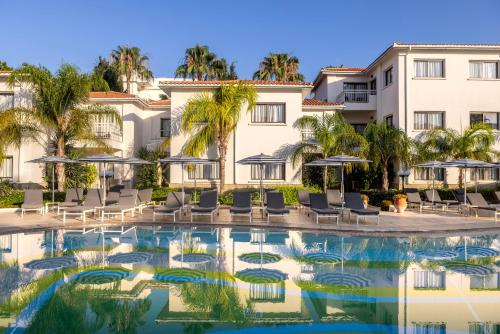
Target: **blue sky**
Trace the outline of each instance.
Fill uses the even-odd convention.
[[[63,62],[75,64],[85,71],[91,70],[99,55],[108,56],[111,50],[121,43],[140,47],[151,59],[150,65],[156,76],[171,76],[182,59],[184,50],[197,42],[208,45],[218,55],[236,63],[240,78],[249,78],[256,69],[260,60],[269,52],[288,52],[300,58],[302,72],[308,80],[313,80],[319,69],[326,65],[365,66],[394,41],[408,42],[459,43],[500,43],[500,0],[424,0],[364,1],[360,0],[302,1],[262,0],[204,1],[129,1],[72,1],[28,1],[0,0],[2,38],[0,42],[0,59],[16,67],[22,62],[42,64],[54,70]]]

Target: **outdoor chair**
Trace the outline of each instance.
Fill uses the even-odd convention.
[[[154,201],[152,201],[152,195],[153,191],[152,187],[147,189],[142,189],[138,191],[138,197],[139,207],[140,214],[142,214],[142,210],[150,205],[154,205]]]
[[[202,191],[200,195],[200,199],[199,204],[191,208],[191,222],[193,222],[193,216],[199,216],[206,215],[210,216],[211,222],[213,224],[214,213],[218,212],[218,194],[217,190],[212,190],[208,191]]]
[[[107,194],[106,201],[105,205],[116,204],[118,201],[120,196],[120,192],[118,191],[109,191]]]
[[[250,224],[252,221],[252,212],[251,193],[247,191],[237,191],[233,193],[233,204],[229,210],[231,216],[248,216]]]
[[[316,215],[316,223],[319,224],[319,217],[326,218],[336,218],[336,223],[339,224],[339,211],[331,208],[329,206],[327,194],[323,193],[320,194],[312,193],[310,195],[310,208],[312,212]]]
[[[298,199],[300,206],[301,209],[307,210],[310,206],[310,200],[309,196],[311,191],[302,189],[297,191]],[[309,211],[308,214],[309,216]]]
[[[379,210],[365,209],[362,201],[360,193],[344,193],[345,206],[349,209],[349,214],[348,218],[349,222],[351,213],[356,214],[356,224],[359,224],[359,218],[362,217],[366,218],[373,217],[377,217],[377,224],[379,224]]]
[[[74,216],[81,217],[84,224],[86,221],[86,215],[91,214],[95,215],[99,209],[103,208],[104,204],[102,198],[103,200],[103,191],[100,189],[88,189],[85,199],[82,204],[75,206],[63,208],[63,223],[65,223],[67,216]]]
[[[474,209],[476,213],[476,218],[479,210],[489,211],[494,213],[495,221],[496,222],[497,222],[497,218],[500,213],[500,205],[488,204],[481,193],[468,193],[467,195],[467,199],[471,205],[471,209]]]
[[[430,203],[424,202],[421,198],[419,192],[408,192],[410,193],[406,193],[407,198],[408,206],[412,208],[418,208],[419,212],[422,212],[422,210],[428,208],[432,210],[435,206]]]
[[[500,203],[500,191],[495,191],[494,194],[497,202]]]
[[[57,203],[57,214],[59,214],[61,209],[76,206],[80,204],[83,200],[83,189],[79,188],[68,188],[66,191],[65,198],[64,202],[61,202]]]
[[[335,206],[338,207],[342,207],[343,202],[342,204],[341,194],[340,190],[336,189],[327,189],[326,193],[329,205]]]
[[[153,221],[155,221],[156,214],[157,215],[172,216],[175,223],[175,214],[180,212],[183,206],[182,201],[182,192],[170,192],[167,196],[166,200],[163,205],[153,207]]]
[[[120,192],[120,197],[127,196],[129,196],[138,195],[138,190],[136,189],[121,189]]]
[[[102,208],[101,215],[101,222],[105,221],[104,220],[105,216],[112,216],[121,215],[121,222],[124,222],[124,217],[127,212],[130,212],[133,218],[136,209],[137,203],[137,193],[133,194],[129,196],[120,196],[116,204],[107,205]]]
[[[21,215],[23,218],[25,211],[37,211],[44,215],[45,211],[43,200],[43,193],[41,189],[30,189],[24,191],[24,201],[21,207]]]
[[[290,213],[289,209],[285,207],[284,200],[284,195],[280,192],[275,191],[273,192],[267,192],[267,205],[265,209],[267,216],[267,221],[269,224],[271,216],[284,216]]]
[[[452,205],[458,206],[459,204],[460,203],[456,200],[442,200],[440,196],[438,191],[435,189],[425,190],[425,196],[427,201],[431,203],[443,205],[445,206],[447,211],[449,208],[449,206],[454,206]]]

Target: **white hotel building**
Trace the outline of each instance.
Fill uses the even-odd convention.
[[[284,155],[304,136],[293,124],[303,115],[326,112],[340,112],[360,131],[372,120],[384,121],[401,128],[414,139],[425,131],[437,127],[448,127],[460,131],[473,122],[487,122],[500,131],[500,45],[444,44],[408,44],[394,43],[365,68],[331,67],[322,68],[313,83],[289,83],[266,81],[248,81],[256,86],[258,94],[257,107],[249,113],[244,110],[229,147],[226,165],[226,182],[228,186],[246,186],[258,183],[256,170],[236,163],[239,159],[259,153]],[[96,127],[97,133],[108,140],[118,156],[129,157],[141,147],[155,148],[166,138],[171,137],[169,154],[179,155],[188,135],[179,132],[178,127],[183,108],[188,99],[201,92],[209,92],[222,83],[214,81],[188,81],[157,79],[152,83],[133,83],[132,94],[109,92],[95,92],[90,94],[90,102],[111,105],[121,112],[124,122],[123,130],[103,120]],[[36,143],[24,142],[21,148],[9,148],[8,157],[0,168],[0,178],[20,183],[42,183],[42,167],[24,162],[45,154],[45,149]],[[301,183],[300,167],[287,162],[285,166],[270,167],[265,173],[267,184]],[[0,72],[0,110],[21,102],[22,90],[18,87],[10,88],[5,83],[10,72]],[[218,166],[214,165],[197,169],[196,177],[201,184],[214,185],[218,183]],[[429,185],[429,170],[412,170],[409,183],[422,186]],[[132,179],[132,172],[126,167],[114,166],[114,183],[125,182]],[[444,183],[457,184],[456,170],[438,175]],[[484,171],[478,174],[483,183],[498,180],[497,172]],[[171,166],[170,183],[179,184],[181,177],[180,166]],[[217,160],[217,149],[213,146],[207,150],[205,158]],[[192,182],[195,175],[193,171],[186,173],[187,183]],[[160,100],[160,94],[167,94],[168,100]]]

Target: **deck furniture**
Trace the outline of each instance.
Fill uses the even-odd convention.
[[[103,208],[104,205],[103,200],[103,193],[102,189],[97,189],[88,189],[85,199],[81,205],[74,206],[63,208],[63,223],[65,223],[67,216],[74,216],[81,217],[84,223],[86,222],[86,218],[87,214],[91,214],[95,215],[99,209]]]
[[[106,205],[115,204],[118,202],[120,196],[120,192],[118,191],[109,191],[107,194],[107,196],[105,202]]]
[[[44,215],[45,211],[43,200],[43,193],[41,189],[29,189],[24,191],[24,201],[21,207],[21,216],[23,217],[25,212],[30,211],[37,211],[43,215]]]
[[[447,210],[448,210],[450,206],[457,206],[457,209],[460,203],[456,200],[442,200],[440,196],[438,191],[435,189],[431,189],[425,191],[426,200],[431,203],[444,205],[446,209]]]
[[[250,224],[252,221],[252,214],[251,193],[248,191],[237,191],[233,193],[233,204],[229,210],[231,216],[248,216]]]
[[[299,204],[302,209],[306,210],[310,208],[310,200],[309,196],[311,192],[308,190],[301,189],[297,191],[297,192]],[[309,216],[309,211],[308,214]]]
[[[173,216],[173,220],[175,223],[175,214],[180,212],[183,206],[182,199],[182,192],[170,192],[167,196],[166,200],[162,205],[153,207],[153,221],[155,221],[157,215],[169,216]]]
[[[76,206],[80,204],[83,200],[83,189],[79,188],[68,188],[66,191],[65,198],[64,202],[61,202],[57,203],[57,214],[59,214],[61,209]]]
[[[199,204],[191,208],[191,222],[193,222],[193,216],[210,216],[211,222],[213,223],[214,214],[218,211],[218,194],[217,190],[211,190],[209,191],[202,191],[200,195],[200,199]]]
[[[101,222],[105,221],[104,220],[105,216],[112,216],[121,215],[121,222],[124,222],[124,217],[126,213],[131,213],[133,218],[135,211],[137,207],[137,189],[136,192],[131,194],[130,196],[120,196],[116,204],[107,205],[102,208],[101,215]]]
[[[337,207],[342,207],[343,202],[341,198],[341,193],[339,189],[327,189],[327,191],[326,192],[329,205],[331,205]]]
[[[275,191],[271,191],[267,193],[267,205],[265,209],[265,213],[267,214],[267,221],[269,224],[271,216],[284,216],[290,213],[289,209],[285,207],[284,201],[284,197],[283,193]]]
[[[339,224],[339,211],[331,208],[329,206],[327,194],[323,193],[320,194],[312,193],[310,195],[310,210],[315,214],[316,222],[319,225],[319,217],[326,218],[336,218],[336,223]]]
[[[142,210],[147,207],[154,204],[154,201],[152,201],[152,196],[153,190],[152,188],[148,188],[146,189],[142,189],[138,191],[138,206],[140,214],[142,214]]]
[[[362,201],[360,193],[344,193],[345,206],[349,209],[349,214],[348,219],[350,222],[350,216],[352,212],[356,215],[356,224],[359,224],[359,218],[362,217],[366,219],[373,217],[377,219],[377,224],[379,224],[379,210],[365,209]]]
[[[478,211],[481,210],[489,211],[494,213],[495,221],[496,222],[497,222],[497,218],[500,213],[500,205],[489,204],[484,198],[481,193],[468,193],[467,196],[467,200],[469,201],[470,205],[470,209],[475,211],[476,215],[477,218],[478,215]]]
[[[422,212],[423,209],[434,209],[435,205],[432,204],[427,202],[422,201],[419,192],[408,192],[407,194],[406,192],[408,206],[414,208],[418,208],[419,212]]]

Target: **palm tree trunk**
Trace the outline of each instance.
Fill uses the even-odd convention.
[[[226,161],[227,143],[223,142],[225,143],[220,143],[219,148],[219,158],[220,178],[220,192],[223,193],[225,189],[225,167]]]
[[[324,166],[323,169],[323,189],[325,193],[326,193],[328,185],[328,166]]]
[[[56,168],[58,184],[58,191],[64,191],[65,177],[65,171],[64,164],[60,163],[58,163]],[[58,138],[56,142],[56,156],[61,157],[63,157],[65,153],[65,146],[64,139],[62,138]]]
[[[157,180],[157,184],[160,188],[161,187],[163,179],[162,168],[160,161],[159,163],[158,161],[156,165],[158,177]]]
[[[382,186],[384,191],[388,191],[389,187],[388,170],[388,166],[387,162],[384,162],[383,165],[383,169]]]

